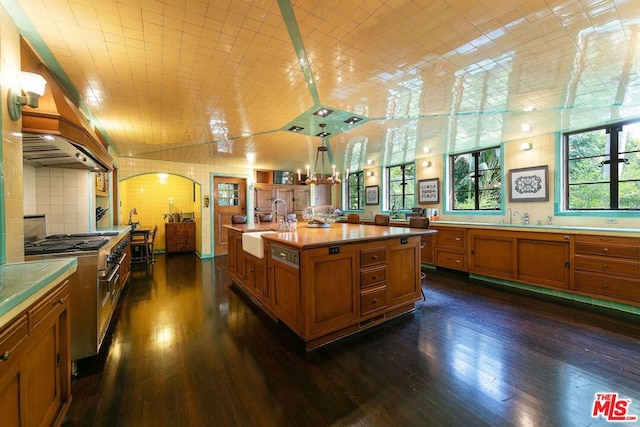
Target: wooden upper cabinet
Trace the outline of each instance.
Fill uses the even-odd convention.
[[[330,205],[332,204],[331,199],[332,201],[331,193],[332,189],[332,185],[328,184],[319,184],[315,186],[315,206]]]

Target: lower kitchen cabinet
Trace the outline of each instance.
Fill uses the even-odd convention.
[[[570,289],[571,269],[570,246],[572,237],[566,234],[550,233],[524,233],[517,238],[518,280],[528,283],[553,287],[561,289]]]
[[[516,237],[514,233],[488,230],[474,229],[468,230],[469,240],[469,272],[496,277],[512,279],[516,278],[517,265],[516,260],[517,255],[516,248]]]
[[[576,267],[575,265],[576,288],[580,293],[594,294],[600,297],[608,297],[620,301],[636,304],[640,303],[640,239],[614,236],[583,235],[576,237],[575,250]]]
[[[68,310],[69,288],[68,281],[64,281],[11,321],[0,330],[0,415],[4,426],[48,426],[61,424],[71,401],[71,373],[69,317]]]
[[[195,222],[169,222],[165,224],[165,247],[166,253],[193,252],[196,250],[196,226]]]
[[[435,237],[434,262],[436,266],[454,270],[467,271],[467,230],[463,228],[442,228],[432,224],[431,228],[439,231]]]

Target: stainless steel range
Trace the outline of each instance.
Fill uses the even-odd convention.
[[[70,278],[71,358],[75,360],[96,355],[99,352],[126,279],[121,273],[128,274],[130,258],[129,234],[116,232],[104,232],[50,235],[42,238],[39,231],[34,233],[33,228],[44,230],[44,216],[25,216],[25,260],[30,261],[59,257],[75,257],[78,261],[78,269]]]

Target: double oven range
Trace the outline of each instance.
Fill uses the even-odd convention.
[[[78,262],[77,271],[70,277],[71,359],[75,360],[96,355],[99,351],[110,323],[122,289],[128,277],[130,258],[129,233],[105,232],[66,234],[43,236],[45,228],[43,215],[25,217],[25,260],[32,261],[60,257],[76,257]]]

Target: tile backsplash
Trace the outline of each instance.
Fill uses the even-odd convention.
[[[91,231],[91,215],[93,211],[93,204],[91,200],[91,173],[87,170],[36,167],[24,165],[24,215],[44,214],[46,219],[47,235],[61,233],[75,233]]]

